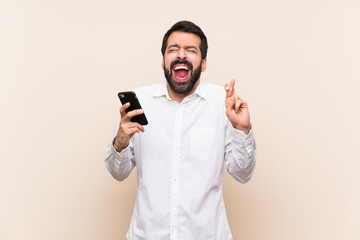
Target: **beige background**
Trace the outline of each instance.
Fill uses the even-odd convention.
[[[251,181],[243,186],[224,173],[224,193],[229,221],[235,239],[258,240],[311,240],[360,239],[359,139],[360,39],[360,2],[356,0],[316,0],[190,1],[156,1],[74,0],[50,1],[0,0],[0,111],[1,115],[0,134],[0,240],[123,239],[127,230],[136,194],[136,172],[123,182],[116,182],[107,171],[103,162],[104,155],[119,116],[117,92],[163,81],[160,46],[163,34],[176,21],[186,19],[193,21],[202,27],[209,39],[208,67],[201,80],[222,85],[236,77],[237,92],[249,102],[258,148],[257,168]]]

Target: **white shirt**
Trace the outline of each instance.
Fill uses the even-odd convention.
[[[136,93],[149,122],[145,127],[145,132],[135,134],[131,140],[129,146],[119,153],[110,145],[106,154],[105,162],[108,169],[115,179],[122,181],[127,177],[135,166],[137,170],[137,196],[129,230],[126,237],[130,240],[166,240],[170,239],[189,240],[228,240],[233,238],[227,221],[222,192],[222,174],[224,164],[231,175],[238,181],[244,183],[248,181],[252,175],[255,167],[256,149],[252,129],[248,135],[232,126],[225,113],[225,100],[226,94],[223,88],[210,83],[200,82],[194,94],[188,96],[180,103],[171,100],[167,92],[166,83],[135,89]]]

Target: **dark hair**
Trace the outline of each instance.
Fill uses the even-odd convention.
[[[164,34],[161,50],[163,56],[165,55],[165,51],[167,46],[168,39],[171,34],[172,33],[176,31],[191,33],[195,34],[200,37],[201,41],[200,46],[201,55],[202,59],[205,59],[207,55],[207,51],[208,47],[207,39],[200,27],[189,21],[181,21],[176,23]]]

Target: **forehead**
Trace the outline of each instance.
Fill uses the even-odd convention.
[[[180,46],[194,46],[198,48],[200,45],[201,40],[199,36],[195,34],[191,33],[176,31],[169,35],[167,47],[172,45],[176,44]]]

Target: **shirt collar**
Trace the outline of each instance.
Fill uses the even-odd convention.
[[[166,81],[161,84],[160,83],[158,87],[156,90],[153,95],[155,97],[160,97],[164,96],[168,99],[171,100],[171,98],[169,96],[167,88],[167,84]],[[199,80],[200,82],[197,88],[193,94],[191,95],[197,95],[201,97],[202,98],[206,99],[206,93],[205,84]]]

